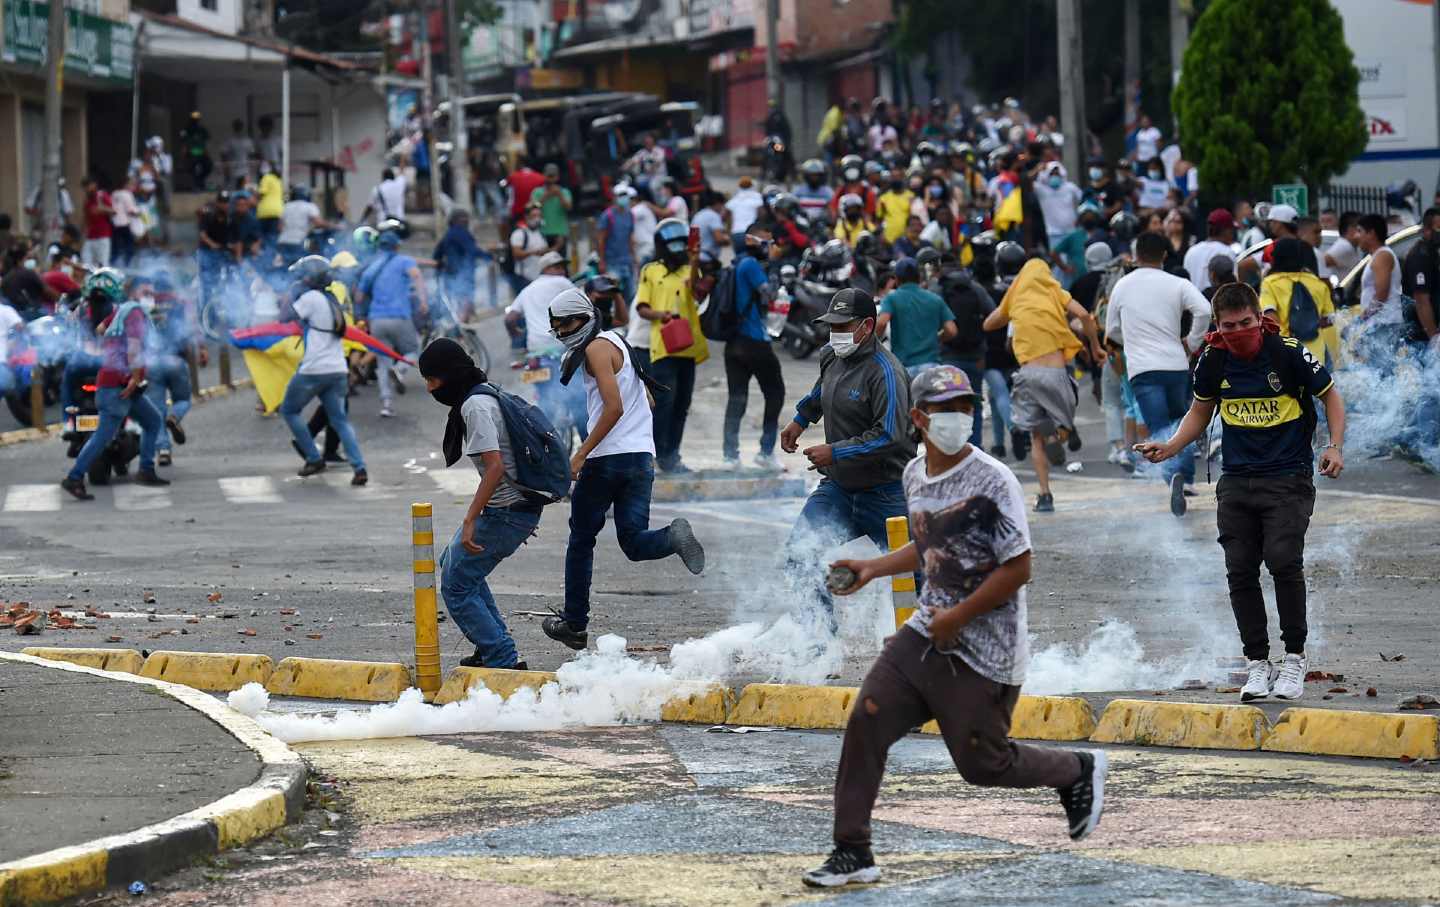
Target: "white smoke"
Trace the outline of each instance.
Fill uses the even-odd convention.
[[[1040,695],[1070,693],[1173,688],[1190,679],[1204,679],[1214,672],[1214,659],[1203,646],[1163,659],[1148,659],[1134,627],[1122,622],[1111,622],[1102,625],[1080,645],[1052,644],[1033,655],[1023,688],[1026,693]]]

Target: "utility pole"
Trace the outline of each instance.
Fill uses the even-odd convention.
[[[1124,73],[1123,78],[1124,128],[1127,133],[1135,128],[1139,115],[1138,95],[1140,78],[1140,29],[1139,0],[1124,0]]]
[[[456,206],[462,210],[469,211],[472,203],[468,157],[468,136],[462,99],[467,95],[467,84],[463,57],[462,36],[457,9],[457,0],[444,0],[446,9],[447,46],[450,65],[449,117],[450,121],[452,151],[450,161],[453,193]]]
[[[46,141],[41,173],[41,230],[47,244],[59,241],[61,214],[59,187],[62,164],[62,121],[63,71],[66,48],[66,10],[62,0],[51,0],[48,11],[47,70],[45,109],[45,135]]]
[[[767,100],[772,99],[779,103],[780,99],[780,79],[777,40],[777,34],[779,14],[779,0],[765,0],[766,24],[766,84]]]
[[[1189,4],[1184,0],[1169,0],[1170,45],[1172,69],[1172,89],[1178,84],[1181,71],[1184,52],[1188,42],[1189,21],[1186,8]]]
[[[1067,137],[1063,149],[1063,160],[1067,171],[1078,181],[1085,162],[1088,137],[1085,121],[1084,103],[1083,40],[1079,0],[1056,0],[1061,132]]]
[[[418,31],[421,45],[421,75],[423,83],[421,118],[422,131],[421,140],[426,143],[429,163],[430,200],[432,212],[434,235],[438,238],[442,233],[442,213],[437,202],[440,188],[431,132],[433,104],[433,66],[429,28],[429,3],[421,2],[418,11],[419,27]]]

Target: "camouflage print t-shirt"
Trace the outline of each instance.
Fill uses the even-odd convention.
[[[970,454],[952,469],[935,477],[927,476],[924,452],[908,464],[903,477],[912,535],[920,555],[924,581],[917,608],[906,624],[929,638],[932,617],[966,598],[1000,565],[1031,549],[1022,488],[1013,473],[1003,464],[972,445]],[[939,651],[959,656],[978,673],[1000,684],[1020,686],[1024,679],[1029,658],[1025,587],[999,607],[974,619],[961,630],[956,647]]]

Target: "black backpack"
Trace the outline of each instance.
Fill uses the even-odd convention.
[[[941,285],[944,300],[954,317],[957,329],[957,336],[946,344],[948,350],[963,357],[981,358],[985,347],[985,334],[983,327],[985,316],[982,306],[979,288],[964,274],[958,273],[943,278]]]
[[[741,320],[736,298],[736,268],[728,265],[719,272],[716,282],[709,295],[707,307],[700,317],[700,326],[702,333],[707,339],[722,342],[733,340],[738,334]]]
[[[1315,300],[1303,281],[1296,279],[1292,286],[1289,310],[1288,325],[1291,336],[1303,341],[1313,341],[1319,336],[1321,327],[1321,317]]]

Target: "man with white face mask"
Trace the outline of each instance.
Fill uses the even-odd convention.
[[[906,514],[901,474],[916,450],[905,421],[910,405],[906,371],[895,356],[878,343],[875,326],[878,314],[874,299],[862,290],[847,288],[836,293],[827,312],[815,320],[831,326],[830,346],[822,357],[820,379],[798,405],[794,419],[781,434],[782,450],[796,452],[801,434],[816,421],[824,420],[825,443],[809,447],[803,452],[823,478],[807,501],[787,544],[787,570],[797,577],[797,585],[812,586],[815,605],[823,609],[830,631],[834,632],[833,601],[822,583],[824,550],[865,535],[883,549],[887,544],[886,519]]]

